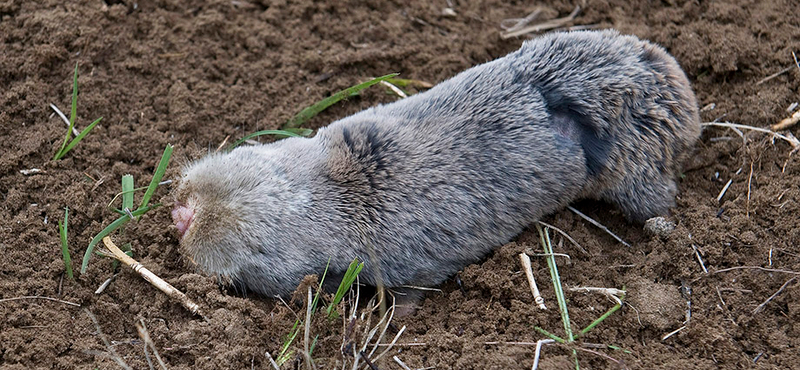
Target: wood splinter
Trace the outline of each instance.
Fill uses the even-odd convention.
[[[192,301],[183,293],[150,271],[141,264],[126,254],[115,245],[109,236],[105,236],[103,240],[104,245],[108,248],[114,258],[126,265],[141,275],[144,279],[163,292],[169,297],[180,303],[194,315],[198,315],[207,320],[198,305]]]

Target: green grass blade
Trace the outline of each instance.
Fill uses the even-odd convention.
[[[557,336],[538,326],[534,326],[534,329],[538,332],[560,343],[565,343],[564,339]]]
[[[601,316],[595,320],[585,328],[576,335],[576,339],[587,333],[604,320],[621,308],[621,304],[618,303]]]
[[[92,239],[84,255],[81,266],[81,274],[85,273],[90,259],[95,247],[102,239],[104,237],[108,235],[129,221],[130,221],[130,217],[126,215],[123,215],[103,229],[103,230]],[[132,212],[132,216],[139,216],[161,205],[159,203],[154,205],[140,208]]]
[[[61,158],[65,155],[85,137],[104,117],[100,117],[93,122],[88,126],[75,138],[64,148],[61,154]],[[69,129],[72,130],[72,128]]]
[[[280,366],[291,358],[293,351],[289,351],[289,348],[299,333],[300,331],[300,319],[296,320],[294,325],[290,332],[285,339],[280,352],[277,357],[276,363]]]
[[[149,185],[141,201],[139,208],[140,209],[148,205],[151,197],[161,181],[164,174],[173,150],[173,145],[167,145],[158,164],[157,168]]]
[[[68,247],[67,235],[68,231],[68,212],[69,210],[67,206],[65,209],[65,214],[63,224],[59,220],[59,231],[61,243],[61,248],[63,259],[65,265],[66,273],[69,279],[74,279],[73,274],[71,262],[71,258],[70,253]]]
[[[133,195],[134,179],[132,175],[127,174],[122,177],[121,185],[122,187],[122,209],[133,209]]]
[[[71,112],[69,122],[70,123],[67,131],[62,145],[55,155],[53,159],[56,160],[60,158],[65,154],[64,149],[67,145],[71,133],[73,129],[76,116],[77,106],[78,80],[78,63],[76,63],[73,78],[73,84],[72,101]]]
[[[244,137],[238,140],[229,146],[226,151],[232,150],[246,141],[255,137],[266,135],[273,135],[281,137],[303,137],[308,136],[314,131],[310,129],[288,129],[286,130],[264,130],[255,132]]]
[[[347,291],[351,288],[357,277],[365,265],[359,262],[356,257],[350,264],[343,278],[331,303],[327,308],[327,312],[329,319],[335,313],[334,308],[340,303]]]
[[[551,243],[547,229],[543,231],[540,225],[537,223],[536,227],[540,235],[540,240],[546,255],[546,259],[551,276],[552,281],[559,306],[559,310],[567,337],[567,342],[575,341],[571,326],[566,300],[554,256]]]
[[[358,95],[360,91],[378,83],[398,75],[398,73],[393,73],[388,75],[382,76],[371,80],[348,88],[340,91],[304,109],[296,115],[281,128],[297,128],[312,118],[332,105],[344,99]]]

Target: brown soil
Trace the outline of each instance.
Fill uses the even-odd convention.
[[[524,16],[536,7],[522,2],[452,0],[455,17],[441,15],[447,1],[175,1],[38,1],[0,0],[0,195],[0,297],[45,296],[81,304],[82,308],[36,298],[0,302],[0,368],[116,368],[84,307],[97,315],[102,330],[123,360],[135,368],[149,368],[134,324],[142,318],[170,369],[270,368],[264,353],[276,354],[296,315],[283,304],[218,288],[213,280],[197,274],[179,254],[167,207],[161,207],[116,235],[118,243],[131,242],[136,258],[208,309],[208,322],[195,318],[126,268],[101,295],[93,291],[113,273],[111,262],[95,256],[86,274],[66,280],[56,227],[66,205],[70,208],[69,243],[76,270],[90,238],[116,217],[105,206],[118,190],[121,175],[132,173],[138,186],[146,185],[165,144],[177,145],[167,178],[175,178],[182,163],[218,146],[224,139],[279,125],[301,109],[335,91],[371,77],[397,71],[407,78],[438,82],[476,64],[504,55],[521,45],[522,39],[500,40],[499,25],[503,19]],[[633,245],[629,248],[566,210],[545,219],[574,237],[584,251],[566,241],[556,249],[572,257],[558,259],[564,285],[628,288],[627,304],[577,343],[608,343],[628,351],[590,348],[622,363],[579,350],[581,368],[691,369],[698,368],[800,368],[800,283],[793,281],[758,313],[753,311],[797,273],[744,269],[713,273],[724,268],[747,266],[800,271],[798,212],[800,208],[800,164],[787,144],[753,132],[745,149],[739,136],[731,130],[707,129],[681,182],[677,208],[672,213],[678,228],[666,238],[651,237],[604,202],[580,202],[574,206],[602,222]],[[702,115],[763,128],[789,115],[785,108],[799,99],[800,70],[794,68],[760,85],[759,80],[793,65],[791,51],[800,51],[800,9],[789,0],[665,1],[590,0],[574,23],[613,27],[662,44],[677,58],[693,81],[701,106],[716,104]],[[442,291],[428,294],[416,314],[395,320],[387,336],[407,326],[393,352],[411,368],[522,369],[532,366],[537,325],[557,334],[563,333],[544,259],[534,258],[534,273],[550,310],[537,310],[516,255],[527,248],[539,249],[537,232],[533,229],[440,287]],[[51,113],[49,102],[68,112],[72,68],[80,66],[79,128],[102,115],[104,121],[62,161],[50,161],[64,134],[65,125]],[[320,369],[341,362],[342,324],[316,318],[311,335],[320,335],[314,356]],[[603,296],[567,291],[573,324],[582,328],[614,304]],[[396,97],[374,87],[359,97],[333,107],[310,122],[312,128]],[[540,369],[572,367],[569,347],[545,346]],[[564,16],[574,8],[573,1],[544,1],[546,17]],[[304,368],[300,341],[286,368]],[[388,355],[374,365],[380,369],[400,369]],[[681,332],[662,340],[666,334],[683,326],[689,300],[692,318]],[[710,274],[703,273],[691,245],[696,246]],[[720,202],[715,199],[729,178],[732,184]],[[19,170],[41,168],[44,173],[25,176]],[[166,186],[154,198],[169,203]],[[288,304],[302,315],[302,302]]]

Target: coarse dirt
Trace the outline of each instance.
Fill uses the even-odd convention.
[[[493,0],[237,1],[54,1],[0,0],[0,289],[0,369],[72,369],[117,368],[103,336],[121,359],[135,369],[149,368],[135,324],[144,321],[163,361],[172,369],[272,368],[265,354],[278,355],[283,339],[304,309],[303,298],[286,304],[219,288],[214,280],[199,274],[179,253],[177,235],[169,217],[170,185],[159,188],[154,199],[166,204],[114,235],[119,244],[132,243],[134,257],[206,308],[208,321],[195,317],[127,269],[121,269],[102,295],[94,291],[115,273],[109,260],[94,256],[85,275],[76,273],[89,240],[117,216],[106,206],[119,190],[121,175],[134,174],[137,186],[146,186],[166,144],[175,144],[175,155],[165,178],[177,179],[181,165],[232,139],[260,129],[276,128],[299,110],[343,88],[393,71],[404,77],[436,83],[470,67],[516,50],[525,38],[501,40],[501,21],[524,16],[541,6],[544,19],[567,16],[577,4],[571,1],[530,2]],[[553,234],[556,251],[572,258],[556,257],[564,286],[627,288],[626,305],[576,342],[577,346],[547,345],[542,350],[540,369],[572,368],[571,348],[576,348],[582,369],[800,369],[800,280],[800,227],[800,162],[789,144],[762,133],[744,131],[747,143],[732,129],[708,128],[682,176],[677,205],[670,218],[678,227],[666,237],[650,236],[608,204],[584,200],[573,206],[598,220],[633,246],[627,247],[567,210],[544,219],[570,235],[581,247]],[[572,24],[612,28],[664,45],[684,67],[697,93],[704,121],[722,120],[764,128],[790,115],[786,108],[799,100],[800,70],[794,64],[791,51],[800,51],[800,8],[792,0],[665,1],[588,0]],[[530,369],[540,328],[564,336],[545,259],[533,257],[533,269],[549,310],[538,310],[516,254],[526,250],[541,251],[535,227],[426,295],[415,314],[394,320],[382,343],[406,327],[393,348],[372,369],[401,369],[394,356],[413,369]],[[61,161],[51,160],[65,133],[65,125],[49,107],[51,102],[68,114],[73,70],[77,62],[80,71],[79,128],[102,116],[104,120]],[[311,330],[317,368],[342,368],[342,342],[351,340],[351,327],[316,315]],[[359,97],[335,105],[308,123],[314,129],[365,108],[398,99],[381,88],[370,88]],[[566,291],[573,325],[582,328],[615,304],[600,294]],[[65,279],[57,227],[69,206],[69,244],[77,279]],[[284,368],[305,368],[301,333]],[[25,296],[49,297],[78,304],[81,308],[59,302]],[[730,186],[718,202],[717,196],[730,179]],[[35,168],[41,173],[25,175],[19,171]],[[96,326],[86,310],[97,316]]]

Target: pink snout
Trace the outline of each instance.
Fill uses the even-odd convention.
[[[174,208],[171,212],[172,217],[173,221],[179,232],[181,237],[183,237],[189,228],[194,217],[194,209],[185,205],[181,203],[176,203]]]

